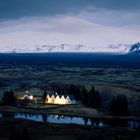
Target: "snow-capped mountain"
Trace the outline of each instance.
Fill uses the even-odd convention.
[[[140,53],[140,42],[138,43],[137,43],[131,46],[130,51],[129,49],[129,53]]]
[[[56,52],[91,52],[110,53],[114,53],[125,54],[133,52],[140,52],[140,43],[138,43],[133,45],[129,44],[116,44],[118,45],[111,44],[104,46],[95,46],[77,45],[64,44],[56,45],[32,45],[20,44],[12,45],[4,47],[0,47],[0,53],[39,53]]]

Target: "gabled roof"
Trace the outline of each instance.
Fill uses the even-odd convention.
[[[63,95],[65,99],[68,97],[71,99],[69,100],[75,100],[74,96],[72,95],[66,94],[62,95],[64,94],[60,94],[59,94],[50,93],[46,95],[49,95],[50,99],[53,95],[56,99],[57,96],[59,96],[59,98],[62,98]]]

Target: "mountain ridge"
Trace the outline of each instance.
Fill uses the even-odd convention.
[[[84,52],[82,53],[86,52],[101,53],[117,53],[121,54],[134,53],[140,53],[140,42],[134,44],[133,45],[129,44],[123,44],[121,43],[116,45],[112,44],[107,45],[107,47],[93,46],[87,46],[82,44],[74,45],[67,44],[53,45],[45,45],[47,44],[39,45],[34,45],[18,44],[5,47],[1,48],[0,49],[0,53],[40,53],[57,52],[73,52],[77,53]]]

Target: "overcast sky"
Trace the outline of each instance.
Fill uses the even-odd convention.
[[[93,45],[97,44],[99,45],[115,43],[134,43],[140,41],[140,32],[139,34],[140,26],[140,0],[0,0],[0,45],[7,46],[7,45],[22,44],[52,44],[66,43],[71,44],[78,44]]]

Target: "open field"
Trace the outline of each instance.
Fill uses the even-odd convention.
[[[64,106],[44,105],[37,105],[39,106],[30,107],[32,106],[24,107],[16,107],[4,106],[0,107],[0,112],[19,112],[23,113],[40,114],[51,114],[64,115],[71,116],[88,117],[97,117],[98,119],[99,115],[96,109],[88,108],[87,108],[83,106],[69,105]]]
[[[16,89],[17,90],[24,91],[28,89],[38,89],[38,91],[31,91],[34,92],[41,93],[44,89],[48,88],[51,86],[56,85],[67,84],[86,85],[88,89],[91,85],[95,85],[96,88],[100,90],[108,89],[114,91],[114,93],[119,91],[119,93],[123,93],[129,95],[140,95],[140,79],[139,81],[140,73],[140,69],[136,69],[108,68],[92,68],[68,67],[46,66],[42,66],[38,68],[38,66],[16,66],[16,68],[11,66],[1,66],[0,74],[0,78],[1,84],[0,82],[1,89],[12,88]]]
[[[123,62],[117,58],[114,66],[114,60],[107,58],[97,61],[93,59],[93,61],[87,61],[83,58],[75,63],[76,59],[67,56],[67,61],[63,63],[64,58],[54,58],[54,56],[44,57],[38,57],[33,58],[27,55],[17,55],[16,59],[10,56],[9,60],[7,56],[0,60],[0,97],[2,97],[3,91],[13,89],[16,96],[20,96],[24,95],[26,90],[38,98],[40,98],[45,90],[49,90],[57,85],[63,85],[63,86],[71,84],[80,85],[85,85],[88,90],[89,90],[93,84],[100,92],[102,96],[102,109],[97,110],[92,108],[88,108],[80,103],[76,105],[68,105],[64,106],[54,105],[29,104],[24,107],[18,107],[0,106],[0,112],[9,112],[16,113],[16,112],[36,114],[42,114],[47,115],[52,114],[85,117],[92,117],[97,118],[102,117],[108,119],[112,119],[108,111],[109,109],[109,103],[108,99],[111,100],[113,95],[124,94],[128,97],[129,105],[129,109],[132,110],[132,114],[122,119],[126,119],[139,120],[140,110],[139,106],[140,104],[140,74],[139,59],[137,59],[136,64],[131,62],[127,61],[123,67]],[[138,132],[139,130],[120,127],[101,128],[99,129],[92,126],[71,125],[59,124],[54,124],[39,122],[30,121],[26,120],[10,118],[0,118],[0,140],[8,140],[12,130],[16,129],[20,134],[25,126],[28,130],[29,135],[32,140],[57,140],[61,139],[76,140],[92,140],[90,139],[99,140],[132,140],[139,140],[140,136]],[[60,60],[56,63],[57,59]],[[106,61],[104,64],[104,60]]]
[[[128,97],[129,103],[129,108],[134,111],[132,112],[139,115],[140,111],[138,107],[140,102],[140,70],[138,58],[133,63],[131,60],[136,58],[125,60],[121,60],[119,55],[117,59],[109,58],[113,56],[99,56],[98,60],[96,57],[86,60],[84,55],[82,58],[76,56],[73,58],[70,54],[64,57],[60,54],[47,56],[49,54],[43,55],[44,54],[37,56],[24,54],[16,55],[10,55],[6,56],[0,60],[0,98],[4,90],[14,89],[16,96],[24,95],[26,90],[30,90],[28,91],[35,96],[42,96],[45,89],[49,90],[53,87],[57,85],[66,85],[70,84],[81,85],[85,85],[88,91],[93,84],[97,90],[99,90],[101,94],[107,94],[110,99],[112,95],[124,94]],[[103,106],[107,108],[105,98],[103,100]],[[79,59],[73,59],[77,57]],[[6,58],[11,57],[8,59]],[[88,57],[88,55],[85,56]],[[90,55],[93,56],[95,55]]]
[[[106,89],[112,91],[112,93],[121,93],[129,95],[140,95],[140,79],[139,81],[140,73],[140,65],[139,56],[130,56],[102,54],[81,54],[67,53],[69,54],[61,53],[54,53],[50,54],[10,54],[0,54],[0,86],[1,90],[13,88],[20,91],[24,91],[31,88],[35,91],[31,91],[39,94],[45,89],[51,88],[49,87],[51,86],[64,84],[63,85],[69,84],[84,85],[88,88],[92,85],[96,85],[94,86],[101,91]]]

